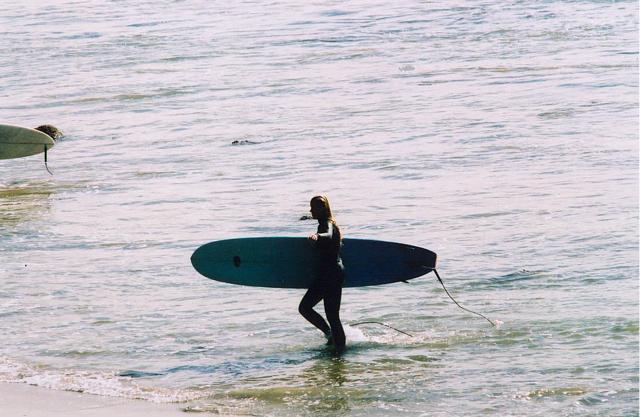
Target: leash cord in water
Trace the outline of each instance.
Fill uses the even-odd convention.
[[[434,272],[441,285],[448,296],[457,306],[463,310],[481,317],[487,320],[492,326],[497,327],[495,323],[482,314],[476,312],[468,309],[460,305],[451,295],[444,284],[436,269],[433,269]]]
[[[355,326],[367,324],[375,324],[379,325],[384,326],[391,329],[408,336],[413,338],[413,335],[381,322],[373,321],[362,321],[364,322],[352,323],[348,324],[351,326]]]
[[[447,289],[443,281],[439,275],[436,269],[432,269],[441,285],[448,296],[457,306],[463,310],[483,318],[489,322],[492,326],[497,327],[497,325],[491,320],[482,314],[471,310],[464,307],[457,302],[452,296]],[[381,322],[375,321],[362,321],[364,322],[351,323],[348,325],[352,326],[356,326],[368,324],[374,324],[384,326],[402,334],[413,337],[413,335]]]

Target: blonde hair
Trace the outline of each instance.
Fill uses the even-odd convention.
[[[335,224],[335,220],[333,217],[330,205],[328,198],[324,195],[318,195],[316,196],[315,196],[311,199],[310,204],[312,205],[317,202],[321,203],[324,209],[327,219]]]
[[[330,222],[337,228],[341,242],[342,240],[342,234],[338,225],[332,213],[329,201],[326,195],[318,195],[311,198],[310,204],[314,204],[314,202],[319,202],[323,205],[327,219]]]

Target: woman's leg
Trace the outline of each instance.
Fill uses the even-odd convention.
[[[322,300],[323,294],[319,286],[313,286],[306,292],[299,305],[299,313],[312,324],[320,330],[327,336],[331,334],[331,329],[322,316],[316,312],[313,308],[316,305]]]
[[[346,340],[344,330],[341,322],[339,313],[340,309],[342,288],[341,282],[336,282],[335,284],[328,287],[325,293],[324,304],[325,311],[330,326],[332,338],[336,349],[339,352],[343,351],[345,346]]]

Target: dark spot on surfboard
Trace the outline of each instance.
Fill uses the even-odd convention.
[[[234,262],[235,267],[239,267],[241,263],[241,259],[240,257],[236,255],[233,259],[233,264]]]
[[[231,144],[235,146],[242,145],[252,145],[260,143],[248,140],[234,140]]]
[[[35,130],[41,131],[49,136],[53,139],[56,140],[60,138],[64,135],[63,132],[54,126],[53,125],[45,124],[46,125],[41,125],[35,128]]]

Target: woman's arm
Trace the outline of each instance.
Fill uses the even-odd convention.
[[[309,236],[309,240],[315,241],[319,243],[322,243],[331,242],[333,238],[334,230],[334,226],[332,222],[327,222],[327,230],[324,232],[319,232],[312,234]]]

